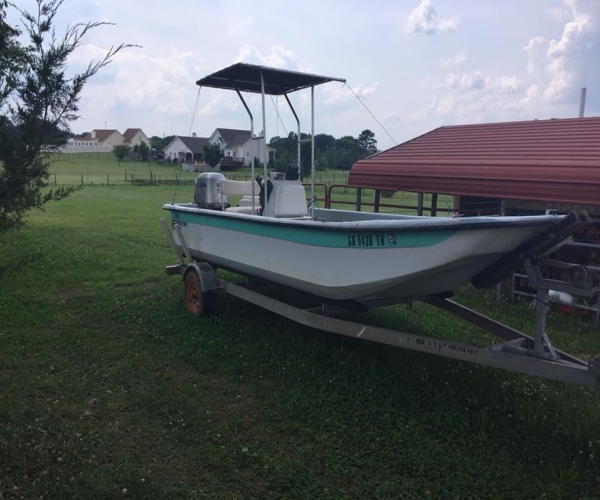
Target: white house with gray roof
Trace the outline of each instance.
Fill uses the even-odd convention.
[[[187,136],[175,136],[175,137],[164,150],[165,158],[171,160],[176,159],[181,163],[204,163],[204,156],[203,147],[209,144],[209,139],[198,137],[194,134],[191,137]]]
[[[247,166],[251,165],[252,157],[252,143],[249,130],[217,128],[208,139],[210,144],[219,144],[224,151],[224,155],[226,159],[223,163],[242,163]],[[254,155],[262,164],[264,161],[264,137],[260,134],[255,136],[254,141]],[[267,145],[267,152],[270,159],[274,157],[275,150]]]

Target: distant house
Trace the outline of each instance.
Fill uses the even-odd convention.
[[[128,128],[125,132],[125,134],[121,134],[118,130],[112,129],[95,129],[81,136],[74,136],[68,139],[66,146],[61,150],[64,152],[110,152],[115,145],[126,144],[130,145],[135,151],[143,139],[149,145],[150,141],[141,129],[137,128]]]
[[[76,136],[69,139],[67,143],[67,147],[77,147],[110,146],[111,148],[115,145],[122,144],[124,141],[124,136],[119,131],[112,129],[95,129],[81,137]]]
[[[165,158],[172,161],[174,159],[182,163],[204,163],[204,156],[203,147],[209,144],[209,139],[198,137],[194,134],[191,137],[187,136],[175,136],[175,137],[164,150]]]
[[[143,140],[149,147],[150,143],[150,140],[143,131],[139,128],[129,128],[123,133],[124,138],[124,142],[132,147],[134,152]]]
[[[249,130],[217,128],[208,139],[211,144],[219,144],[225,153],[221,165],[236,164],[250,166],[252,159],[252,142]],[[264,138],[262,135],[254,136],[254,155],[262,163],[264,163]],[[267,145],[267,153],[270,160],[274,157],[275,150]]]

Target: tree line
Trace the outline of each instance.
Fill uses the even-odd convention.
[[[333,136],[328,134],[315,134],[315,168],[319,170],[336,169],[349,170],[355,162],[377,152],[377,143],[374,132],[366,128],[356,138],[348,135],[337,139]],[[274,136],[269,142],[269,146],[276,150],[273,166],[276,170],[284,171],[287,165],[297,163],[297,153],[298,135],[294,132],[290,132],[287,137]],[[311,163],[311,151],[310,142],[301,143],[301,157],[302,173],[304,177],[310,175]],[[300,140],[310,139],[311,135],[302,133]]]
[[[377,141],[373,132],[366,128],[356,138],[348,135],[337,138],[329,134],[315,134],[315,162],[317,170],[336,169],[349,170],[355,162],[377,152]],[[287,137],[273,136],[269,142],[269,146],[276,150],[275,157],[270,166],[278,171],[284,171],[287,164],[297,164],[297,146],[298,140],[296,132],[290,132]],[[301,163],[304,177],[310,175],[311,161],[310,142],[301,144]],[[205,159],[209,165],[217,164],[224,154],[217,144],[208,148],[205,146],[204,151]],[[165,149],[176,136],[170,135],[162,138],[155,136],[150,137],[151,147],[161,151]],[[310,134],[301,133],[301,141],[311,138]]]

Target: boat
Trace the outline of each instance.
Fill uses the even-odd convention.
[[[452,218],[401,215],[318,208],[314,206],[314,87],[329,82],[346,82],[342,79],[242,63],[238,63],[204,77],[196,82],[200,86],[236,91],[250,117],[251,135],[254,139],[254,119],[241,92],[261,93],[262,98],[263,136],[266,140],[265,95],[284,95],[296,119],[300,138],[300,122],[287,94],[305,89],[311,89],[311,194],[308,202],[299,175],[300,165],[289,166],[285,173],[268,173],[265,161],[263,179],[234,182],[217,173],[202,174],[196,184],[195,203],[167,203],[162,207],[170,213],[174,244],[179,251],[194,260],[250,277],[261,279],[334,301],[350,301],[447,295],[470,282],[482,284],[517,265],[525,250],[535,248],[538,253],[558,243],[557,234],[566,239],[568,233],[555,230],[565,216],[470,217]],[[229,207],[228,199],[242,196],[239,206]],[[255,179],[255,166],[253,161],[251,178]],[[261,142],[265,149],[263,158],[267,158],[265,140]]]
[[[551,289],[593,297],[600,293],[600,287],[545,278],[540,268],[545,256],[591,219],[584,212],[562,216],[476,217],[454,218],[411,216],[316,208],[314,202],[314,125],[311,129],[311,194],[307,204],[305,189],[299,178],[300,165],[289,165],[285,173],[274,173],[255,180],[253,163],[251,181],[234,181],[217,172],[205,172],[196,178],[193,203],[168,203],[162,207],[170,213],[171,227],[162,217],[161,222],[179,262],[164,268],[169,275],[181,275],[184,286],[184,301],[189,312],[200,317],[211,310],[215,300],[226,294],[311,328],[383,344],[595,388],[600,394],[600,358],[587,363],[553,347],[545,330]],[[416,299],[456,316],[496,337],[494,344],[475,346],[338,318],[348,312],[359,313],[373,308],[402,303],[412,304]],[[495,284],[515,266],[524,266],[531,286],[536,289],[536,325],[534,338],[450,300],[453,291],[470,282],[479,288]],[[286,94],[306,88],[311,88],[311,123],[314,124],[314,85],[344,80],[239,63],[199,80],[197,84],[236,90],[249,114],[253,138],[253,117],[240,92],[261,92],[263,99],[263,133],[266,138],[264,98],[267,93],[283,94],[297,119],[300,138],[300,122]],[[217,276],[218,269],[231,270],[243,277],[240,281]],[[236,207],[229,202],[240,198]]]

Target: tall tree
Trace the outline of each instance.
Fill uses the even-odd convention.
[[[315,135],[315,148],[317,152],[323,153],[327,150],[331,149],[335,147],[335,139],[332,135],[320,133]]]
[[[113,146],[112,150],[112,154],[116,157],[118,161],[120,166],[121,162],[132,150],[131,146],[127,144],[121,144]]]
[[[360,148],[368,155],[373,154],[377,152],[377,142],[375,138],[375,134],[369,129],[364,129],[357,138],[357,142]]]
[[[33,208],[42,209],[46,202],[60,199],[70,194],[75,188],[47,189],[52,154],[56,152],[66,143],[71,123],[78,118],[78,105],[81,93],[86,83],[102,68],[111,62],[113,56],[128,45],[122,44],[109,50],[103,59],[91,63],[81,72],[71,77],[67,76],[67,63],[71,55],[82,45],[84,36],[91,30],[110,23],[100,22],[79,23],[67,28],[62,36],[57,34],[53,25],[59,8],[64,0],[37,0],[37,12],[32,14],[4,0],[0,0],[0,233],[12,228],[19,228],[27,211]],[[6,16],[9,6],[18,12],[29,44],[23,46],[19,41],[19,30],[6,23]]]
[[[142,140],[139,145],[138,150],[142,157],[142,162],[147,162],[149,158],[150,148],[146,142]]]
[[[170,135],[163,138],[161,138],[157,136],[152,136],[150,139],[150,146],[160,151],[164,150],[170,143],[175,137],[174,135]]]
[[[213,167],[217,165],[224,156],[224,152],[218,143],[203,146],[204,157],[205,161],[209,166]]]

